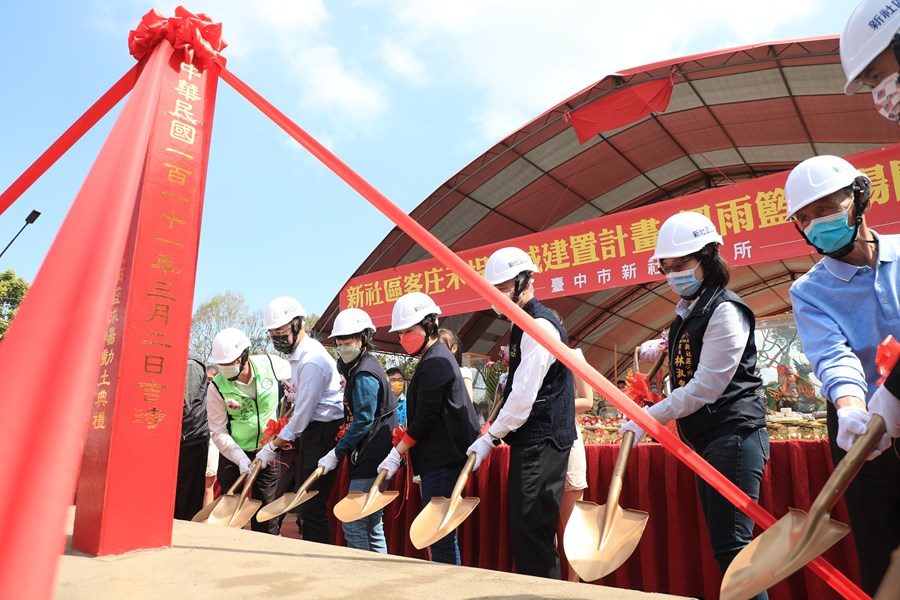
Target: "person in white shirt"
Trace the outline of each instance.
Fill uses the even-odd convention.
[[[754,500],[758,500],[760,484],[769,454],[769,442],[765,424],[765,407],[759,394],[762,382],[757,373],[757,351],[753,334],[755,323],[753,312],[737,295],[726,289],[730,277],[727,265],[718,250],[723,241],[712,222],[700,213],[686,211],[672,216],[660,227],[654,256],[672,291],[681,297],[668,335],[669,363],[672,393],[646,411],[660,423],[676,420],[680,437],[705,460]],[[734,558],[752,539],[753,521],[698,476],[697,486],[715,557],[723,574]],[[625,421],[619,433],[634,432],[636,445],[645,433],[634,421]],[[765,591],[754,598],[768,598]]]
[[[555,540],[570,452],[576,437],[573,373],[518,326],[513,324],[510,332],[509,369],[504,391],[505,403],[487,433],[476,439],[466,453],[476,453],[476,469],[502,439],[510,446],[508,509],[510,531],[516,570],[521,574],[560,579],[560,559]],[[527,253],[516,247],[498,249],[487,260],[484,278],[523,309],[550,335],[568,344],[568,337],[557,317],[534,297],[533,274],[539,270]]]
[[[320,342],[307,335],[304,324],[307,312],[297,300],[286,295],[272,300],[264,311],[264,324],[276,350],[285,354],[292,370],[292,381],[295,391],[293,415],[277,436],[263,447],[257,456],[266,465],[275,460],[278,449],[300,436],[299,455],[295,464],[295,483],[298,487],[317,469],[319,460],[336,446],[340,428],[345,422],[340,376],[334,359]],[[303,540],[334,544],[327,504],[337,471],[331,471],[318,479],[309,489],[320,492],[314,497],[299,506],[302,520],[301,533]]]
[[[251,342],[243,332],[234,328],[228,328],[219,332],[214,339],[211,360],[219,371],[211,380],[207,388],[207,418],[212,442],[221,454],[217,471],[218,480],[223,491],[228,490],[242,473],[248,473],[252,458],[256,457],[266,434],[266,427],[270,420],[277,420],[280,405],[279,381],[290,381],[291,376],[289,364],[280,357],[269,355],[249,356]],[[267,503],[274,500],[279,473],[278,465],[268,464],[257,476],[253,485],[253,497]],[[278,519],[259,523],[254,515],[250,527],[255,531],[278,535]]]

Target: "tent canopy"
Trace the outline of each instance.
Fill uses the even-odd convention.
[[[609,75],[529,122],[482,154],[433,192],[410,215],[456,252],[611,214],[790,169],[805,158],[821,154],[847,155],[900,142],[900,130],[875,113],[869,93],[845,97],[836,35],[747,46],[665,61]],[[563,318],[573,344],[583,349],[589,362],[608,377],[630,366],[634,346],[664,330],[673,317],[676,298],[661,281],[547,301]],[[648,114],[629,124],[594,135],[580,144],[568,117],[632,86],[671,78],[674,85],[665,112]],[[736,268],[729,287],[744,297],[759,318],[790,311],[789,285],[816,261],[815,255]],[[444,318],[441,322],[459,333],[463,350],[496,357],[509,327],[489,310]],[[394,228],[353,273],[354,277],[430,258],[429,254],[398,228]],[[338,294],[324,313],[316,329],[328,332],[340,306]],[[399,350],[397,338],[382,327],[375,339],[384,350]]]

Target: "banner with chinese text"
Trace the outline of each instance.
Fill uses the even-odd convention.
[[[488,256],[496,249],[507,246],[517,246],[527,251],[542,271],[536,282],[538,294],[542,299],[595,292],[662,279],[651,259],[659,227],[669,216],[682,211],[696,211],[710,217],[724,239],[723,255],[733,268],[814,253],[785,218],[784,183],[790,171],[785,171],[730,186],[710,189],[696,194],[492,244],[456,253],[481,274]],[[340,308],[357,307],[367,311],[377,327],[389,324],[393,303],[403,294],[416,291],[427,293],[440,306],[444,316],[484,310],[490,306],[455,273],[432,259],[352,278],[340,292]],[[900,233],[897,206],[900,189],[900,144],[845,157],[872,179],[872,206],[867,216],[868,224],[885,233]]]

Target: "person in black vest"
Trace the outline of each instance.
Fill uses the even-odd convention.
[[[755,318],[749,307],[735,294],[727,289],[729,270],[717,247],[724,242],[713,224],[705,215],[689,211],[676,214],[666,220],[660,228],[653,260],[657,260],[659,272],[666,276],[670,287],[682,300],[675,307],[676,315],[668,333],[669,363],[672,391],[667,398],[650,407],[647,412],[662,424],[676,418],[680,437],[705,460],[754,500],[758,500],[760,484],[769,454],[769,440],[765,425],[765,407],[759,393],[762,382],[756,371],[757,351],[754,338]],[[697,485],[714,555],[723,574],[735,556],[752,540],[753,522],[698,476]],[[626,421],[620,429],[621,435],[630,430],[635,433],[635,445],[645,433],[634,421]],[[768,598],[765,591],[755,598]]]
[[[345,455],[349,462],[349,492],[368,492],[374,483],[379,462],[392,448],[392,431],[397,425],[396,411],[397,402],[382,366],[371,353],[372,347],[371,339],[375,332],[375,327],[367,313],[359,308],[347,308],[336,316],[330,338],[335,338],[335,347],[338,354],[337,368],[346,381],[344,389],[344,405],[348,426],[335,447],[318,461],[318,466],[323,467],[327,473],[335,469]],[[348,547],[383,553],[388,553],[382,522],[382,510],[378,511],[362,519],[342,524]]]
[[[195,352],[191,351],[188,356],[183,409],[174,512],[174,519],[189,520],[202,508],[204,500],[206,468],[210,435],[207,423],[206,394],[208,383],[202,358]]]
[[[386,470],[391,478],[400,467],[403,453],[409,452],[413,472],[421,477],[422,505],[426,506],[433,496],[449,497],[466,461],[466,449],[478,435],[477,419],[457,362],[447,347],[438,340],[438,316],[441,311],[429,296],[420,292],[413,292],[400,297],[393,307],[391,332],[399,332],[401,345],[406,353],[419,358],[407,390],[408,427],[404,436],[379,465],[378,470]],[[460,565],[461,559],[455,531],[430,546],[432,561]]]
[[[512,546],[517,573],[559,579],[561,575],[559,555],[555,541],[570,452],[577,434],[575,426],[574,379],[571,371],[518,326],[513,324],[510,335],[508,376],[504,390],[505,403],[487,433],[477,439],[468,449],[468,454],[476,453],[476,469],[501,440],[510,446],[508,510]],[[510,247],[497,250],[489,258],[485,267],[485,279],[518,305],[552,336],[568,344],[567,333],[555,315],[535,298],[533,275],[539,270],[528,254],[519,248]]]

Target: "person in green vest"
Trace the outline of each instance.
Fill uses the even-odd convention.
[[[249,473],[250,464],[262,445],[269,420],[278,420],[280,403],[279,394],[279,381],[284,382],[290,387],[291,371],[289,363],[281,357],[268,355],[249,356],[251,342],[243,332],[235,328],[228,328],[219,332],[214,339],[210,360],[218,369],[207,390],[207,411],[211,438],[221,454],[217,474],[223,492],[230,488],[241,473]],[[276,499],[276,487],[279,476],[279,465],[273,461],[258,474],[252,489],[252,496],[266,504]],[[280,519],[272,519],[260,524],[254,515],[250,527],[255,531],[278,535]]]

